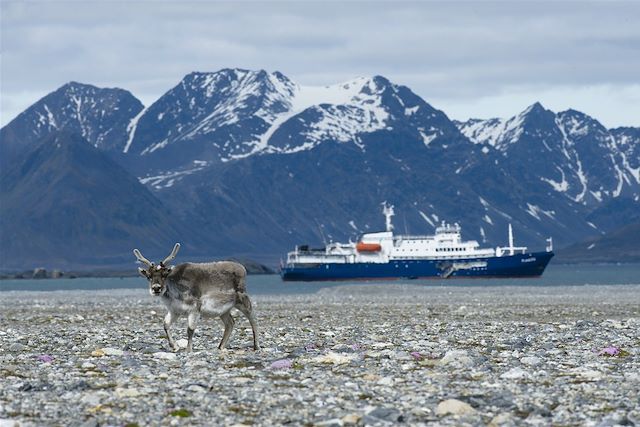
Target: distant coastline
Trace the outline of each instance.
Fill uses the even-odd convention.
[[[0,273],[0,280],[15,280],[28,279],[26,280],[40,279],[44,280],[49,279],[101,278],[116,278],[135,277],[138,275],[137,270],[133,267],[129,269],[102,269],[80,270],[73,270],[65,271],[61,269],[47,269],[40,267],[18,271],[10,271]],[[235,261],[239,262],[244,265],[249,275],[260,274],[277,274],[272,268],[254,261],[233,259]]]

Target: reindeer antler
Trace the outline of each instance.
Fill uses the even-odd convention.
[[[180,244],[178,243],[176,243],[170,255],[164,259],[161,263],[161,265],[165,265],[169,262],[175,258],[180,248]]]
[[[137,259],[141,262],[147,264],[147,266],[151,267],[153,264],[153,263],[144,257],[138,249],[134,249],[133,252]]]

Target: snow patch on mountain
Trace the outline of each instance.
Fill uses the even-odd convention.
[[[556,166],[556,168],[561,174],[561,181],[559,182],[552,179],[547,178],[543,177],[540,177],[541,180],[551,185],[554,190],[558,192],[565,192],[569,189],[569,184],[566,179],[565,172],[560,167]]]
[[[193,167],[174,171],[167,171],[167,172],[152,176],[139,177],[138,180],[141,184],[150,186],[157,190],[159,190],[171,187],[178,181],[187,176],[193,174],[206,168],[209,163],[205,161],[195,160],[193,162]]]
[[[137,130],[137,125],[139,120],[143,115],[146,111],[146,108],[143,108],[137,115],[132,118],[130,122],[127,126],[126,130],[128,137],[127,141],[123,149],[123,153],[128,153],[130,147],[135,136],[136,128]]]
[[[222,161],[243,158],[260,152],[290,154],[311,149],[327,139],[343,143],[352,142],[363,148],[359,135],[385,128],[389,115],[382,103],[381,94],[385,87],[378,84],[374,78],[361,77],[341,84],[321,87],[295,85],[287,102],[289,109],[276,116],[269,124],[269,128],[262,134],[256,135],[255,140],[248,143],[253,147],[248,152],[226,156]],[[298,120],[306,125],[300,136],[303,144],[278,146],[270,143],[272,137],[280,128],[290,120]],[[302,117],[306,112],[320,118],[306,123]]]
[[[530,204],[532,203],[527,203],[527,209],[526,211],[532,216],[538,220],[541,220],[541,216],[539,215],[543,214],[551,219],[555,219],[555,211],[552,210],[548,211],[545,210],[536,205]]]
[[[427,215],[422,211],[420,210],[418,211],[421,217],[428,223],[433,227],[435,227],[435,226],[434,222],[430,219],[428,215]],[[437,222],[437,219],[436,220]]]
[[[52,128],[57,129],[58,129],[58,126],[56,122],[55,118],[53,114],[50,110],[46,104],[44,104],[44,108],[47,114],[47,117],[48,123]],[[42,117],[41,114],[40,117]]]
[[[516,143],[523,133],[523,126],[524,118],[529,111],[529,108],[522,113],[507,120],[496,118],[486,120],[476,119],[472,119],[466,122],[457,122],[458,129],[468,138],[473,142],[477,144],[489,145],[500,151],[506,151],[510,144]]]
[[[557,127],[561,133],[562,137],[562,151],[569,162],[570,165],[574,165],[578,168],[573,170],[582,186],[581,192],[572,199],[576,202],[583,202],[588,189],[588,180],[583,170],[583,166],[577,151],[573,149],[574,142],[569,139],[567,130],[564,125],[563,121],[559,118],[555,118],[555,122]],[[571,130],[575,131],[575,127],[569,130],[569,133]],[[570,155],[569,149],[571,149],[571,153]]]
[[[372,78],[361,77],[341,84],[321,87],[295,85],[289,93],[290,97],[286,102],[290,109],[266,121],[271,123],[266,132],[259,136],[257,141],[250,152],[232,157],[241,158],[263,151],[284,153],[288,154],[310,149],[314,147],[324,139],[332,139],[340,142],[359,141],[357,137],[358,133],[367,133],[383,128],[389,115],[381,104],[380,89]],[[322,116],[319,121],[309,124],[304,143],[297,146],[281,148],[269,145],[269,141],[278,128],[291,119],[308,109],[313,109]]]

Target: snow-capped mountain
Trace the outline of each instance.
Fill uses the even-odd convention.
[[[51,143],[46,134],[66,130],[116,160],[153,193],[156,199],[144,197],[129,183],[118,190],[109,185],[111,195],[169,207],[164,220],[160,214],[153,220],[198,241],[203,256],[235,254],[271,262],[294,244],[353,239],[358,233],[380,229],[384,223],[378,207],[385,200],[397,206],[396,228],[404,232],[427,233],[442,220],[460,222],[465,238],[474,238],[488,245],[505,244],[507,224],[512,223],[519,243],[540,247],[550,234],[560,246],[603,234],[628,221],[640,221],[640,128],[605,129],[597,120],[575,110],[553,113],[537,103],[511,118],[455,122],[411,91],[380,76],[357,78],[344,83],[321,87],[299,85],[279,72],[226,69],[211,73],[192,73],[145,109],[129,92],[71,83],[37,102],[0,131],[3,163],[12,149],[17,159],[12,182],[38,183],[41,175],[23,162],[34,145]],[[51,225],[100,241],[109,237],[91,230],[114,230],[98,223],[113,220],[96,214],[88,232],[83,222],[60,216]],[[47,200],[65,197],[65,182],[77,187],[61,169],[51,166],[46,180],[55,183]],[[92,199],[100,184],[82,181],[81,191],[73,191],[74,197]],[[141,216],[130,204],[116,215],[121,218]],[[1,222],[3,234],[21,225]],[[27,193],[41,187],[19,186]]]
[[[623,167],[634,177],[636,181],[640,181],[640,128],[626,127],[618,127],[620,128],[611,129],[610,131],[615,141],[620,154],[623,160]]]
[[[209,159],[252,153],[258,143],[257,136],[263,134],[277,115],[290,109],[290,105],[295,86],[289,79],[279,73],[256,72],[236,69],[226,69],[213,73],[190,73],[175,87],[162,96],[132,121],[128,141],[123,151],[148,155],[164,149],[176,147]]]
[[[10,155],[16,150],[20,151],[20,146],[30,147],[38,140],[56,131],[61,130],[76,133],[100,150],[113,152],[122,151],[127,134],[126,129],[130,122],[143,108],[142,103],[129,92],[121,89],[101,88],[86,84],[71,82],[42,98],[19,115],[4,127],[1,132],[3,149],[12,149]]]
[[[133,119],[125,152],[154,158],[147,163],[157,166],[151,172],[164,172],[154,177],[153,173],[147,176],[160,187],[159,177],[164,176],[174,180],[202,169],[208,164],[244,158],[252,155],[276,153],[288,154],[313,148],[321,143],[330,141],[355,144],[363,149],[361,136],[395,126],[412,127],[415,135],[427,144],[442,135],[461,137],[458,131],[441,111],[436,110],[405,87],[393,84],[383,77],[359,78],[340,84],[323,87],[300,86],[278,72],[226,69],[213,73],[190,73],[181,82]]]
[[[533,180],[537,179],[545,183],[549,190],[563,194],[574,202],[590,206],[594,206],[620,196],[626,196],[638,199],[640,192],[640,178],[638,174],[638,151],[633,129],[608,130],[592,117],[574,110],[568,110],[556,114],[537,103],[510,119],[471,120],[457,124],[462,133],[479,145],[495,148],[499,152],[495,156],[505,165],[510,168],[514,176],[524,173],[537,175]]]

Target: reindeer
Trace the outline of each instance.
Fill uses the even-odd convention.
[[[164,327],[169,344],[173,351],[177,351],[177,346],[170,333],[171,326],[179,317],[187,316],[188,322],[187,334],[188,338],[187,352],[191,352],[193,335],[200,317],[220,317],[225,327],[222,339],[218,347],[220,349],[226,348],[235,323],[230,313],[232,308],[236,308],[248,318],[253,332],[253,345],[255,350],[259,350],[257,322],[252,310],[252,305],[246,290],[246,270],[241,264],[228,261],[205,263],[185,263],[175,266],[166,266],[170,261],[174,259],[180,247],[180,243],[176,243],[170,255],[157,265],[145,258],[137,248],[132,251],[139,261],[147,265],[147,269],[138,267],[140,274],[149,280],[149,291],[152,296],[161,298],[168,310],[164,320]]]

